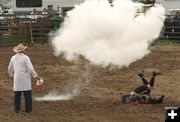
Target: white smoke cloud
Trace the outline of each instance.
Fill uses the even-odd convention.
[[[72,11],[68,12],[68,16],[65,20],[61,29],[57,32],[57,36],[52,40],[53,47],[56,55],[64,54],[65,58],[70,61],[78,59],[78,56],[81,55],[94,64],[106,66],[110,64],[116,65],[120,67],[127,66],[131,63],[141,58],[149,53],[148,47],[152,40],[158,37],[160,32],[163,25],[164,17],[164,9],[161,5],[157,5],[149,10],[145,15],[141,15],[137,16],[136,9],[137,11],[137,4],[132,2],[131,0],[115,0],[112,7],[107,0],[88,0],[83,3],[75,6],[75,7]]]
[[[69,93],[63,94],[59,94],[59,92],[57,91],[52,91],[50,92],[46,95],[42,97],[39,97],[35,98],[35,100],[40,101],[54,101],[65,100],[69,100],[73,98],[73,95]]]

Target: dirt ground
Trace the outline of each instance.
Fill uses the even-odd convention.
[[[120,69],[109,67],[104,68],[97,66],[88,65],[90,69],[89,73],[90,79],[89,83],[80,87],[81,91],[78,96],[74,97],[74,99],[66,101],[40,101],[33,100],[33,114],[26,114],[24,111],[24,100],[22,96],[22,108],[20,114],[15,114],[13,111],[13,100],[12,79],[8,77],[7,70],[8,64],[11,56],[15,54],[11,51],[13,47],[0,47],[0,122],[136,122],[163,122],[165,114],[164,112],[166,106],[180,106],[180,96],[179,98],[180,90],[180,45],[167,45],[157,44],[151,48],[151,53],[142,59],[133,63],[128,67],[124,67]],[[36,45],[32,47],[29,47],[25,53],[30,57],[37,73],[43,77],[45,82],[45,89],[35,89],[35,82],[33,79],[33,98],[45,95],[51,91],[56,90],[62,92],[73,88],[75,84],[78,84],[79,80],[83,80],[82,75],[86,70],[87,62],[83,58],[79,61],[73,62],[69,62],[60,56],[58,57],[53,56],[53,51],[50,45]],[[136,87],[143,84],[137,76],[137,74],[141,69],[145,69],[145,76],[149,80],[152,69],[158,69],[162,74],[157,77],[155,83],[155,87],[151,94],[164,94],[165,98],[163,103],[158,105],[133,105],[121,103],[120,93],[127,93],[131,91]]]

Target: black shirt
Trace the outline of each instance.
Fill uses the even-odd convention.
[[[138,87],[133,91],[139,94],[150,94],[150,89],[147,87],[149,86],[143,85]]]

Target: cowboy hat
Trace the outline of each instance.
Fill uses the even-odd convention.
[[[48,7],[53,7],[53,5],[48,5]]]
[[[28,47],[23,45],[24,44],[20,44],[16,46],[13,48],[14,53],[15,52],[18,53],[23,51]]]

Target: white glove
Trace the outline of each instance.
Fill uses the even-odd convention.
[[[39,80],[37,80],[36,85],[40,85],[44,83],[42,82],[44,82],[42,78]]]

